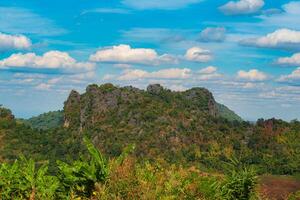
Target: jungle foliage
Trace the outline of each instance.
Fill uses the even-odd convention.
[[[130,155],[134,150],[134,146],[128,146],[119,157],[111,159],[106,159],[94,146],[86,137],[84,141],[88,156],[68,163],[57,161],[57,165],[58,171],[54,174],[50,174],[48,170],[48,163],[37,164],[31,159],[27,159],[23,156],[10,164],[6,163],[0,164],[0,198],[4,200],[15,199],[31,199],[29,200],[59,199],[129,199],[221,199],[235,200],[242,196],[244,200],[250,199],[250,195],[255,195],[256,190],[255,174],[246,169],[241,171],[235,167],[229,176],[223,177],[224,176],[203,173],[197,169],[193,168],[184,168],[181,166],[170,165],[163,161],[137,163],[134,157]],[[221,189],[213,186],[220,185]]]

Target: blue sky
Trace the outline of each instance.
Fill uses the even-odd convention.
[[[178,91],[194,87],[205,87],[212,91],[217,101],[225,104],[235,111],[245,119],[251,120],[274,117],[288,120],[300,118],[300,1],[278,0],[238,0],[234,1],[224,0],[111,0],[36,1],[32,0],[1,0],[0,5],[0,103],[12,109],[17,117],[30,117],[47,111],[61,109],[71,89],[83,92],[88,84],[93,83],[100,84],[110,82],[120,86],[129,85],[144,88],[151,83],[159,83],[170,89]]]

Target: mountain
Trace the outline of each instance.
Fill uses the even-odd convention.
[[[131,144],[135,144],[134,156],[140,161],[147,160],[153,161],[159,159],[169,163],[199,167],[202,169],[223,171],[224,163],[234,157],[238,158],[243,164],[255,166],[260,173],[283,174],[293,174],[300,173],[300,156],[298,152],[300,141],[300,122],[294,121],[289,123],[276,119],[265,120],[261,119],[254,124],[239,120],[232,111],[218,104],[211,93],[205,88],[194,88],[181,92],[174,92],[157,85],[149,85],[146,91],[131,87],[117,87],[111,84],[93,85],[88,86],[85,93],[81,94],[73,90],[64,105],[63,121],[52,127],[54,119],[61,119],[61,114],[57,113],[47,114],[40,116],[36,128],[16,120],[9,109],[1,108],[0,117],[0,160],[14,161],[21,154],[33,158],[42,163],[48,160],[50,161],[50,170],[55,171],[55,160],[72,160],[86,154],[82,141],[83,137],[87,136],[106,156],[113,158],[121,154],[122,150]]]
[[[141,158],[155,159],[160,158],[172,163],[193,164],[201,165],[208,168],[223,169],[223,161],[235,156],[245,163],[257,165],[261,171],[275,173],[294,173],[300,169],[300,158],[294,160],[292,156],[298,156],[297,153],[292,153],[292,149],[296,148],[297,143],[300,139],[300,127],[297,121],[289,123],[274,119],[268,120],[261,120],[254,125],[244,121],[228,108],[216,102],[211,92],[204,88],[194,88],[181,92],[175,92],[164,88],[157,84],[149,85],[145,91],[132,87],[117,87],[111,84],[91,85],[87,87],[86,92],[81,94],[73,90],[64,105],[64,128],[79,135],[88,135],[97,147],[101,149],[106,155],[114,157],[120,154],[123,148],[131,144],[136,144],[136,157]]]
[[[59,127],[63,125],[64,118],[63,117],[63,111],[53,111],[45,113],[44,113],[38,116],[27,119],[19,119],[19,121],[35,129],[39,129],[46,130]]]
[[[72,91],[68,99],[65,103],[64,109],[65,113],[65,127],[73,126],[88,127],[100,122],[105,114],[112,112],[118,112],[118,116],[121,116],[125,119],[119,119],[127,121],[129,123],[138,124],[140,120],[160,120],[158,119],[164,117],[168,120],[176,118],[180,114],[174,112],[180,111],[192,114],[193,112],[197,115],[215,117],[222,117],[231,121],[242,121],[242,119],[225,106],[217,103],[211,93],[206,88],[195,88],[182,92],[173,92],[160,86],[159,84],[149,85],[146,91],[129,86],[130,87],[117,87],[111,84],[105,84],[100,86],[94,85],[87,86],[86,93],[80,95],[77,91]]]

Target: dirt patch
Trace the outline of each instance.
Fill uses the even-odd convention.
[[[290,195],[300,190],[300,180],[298,180],[292,177],[282,176],[262,176],[260,180],[260,186],[259,190],[262,197],[267,199],[270,200],[287,200],[289,195]]]

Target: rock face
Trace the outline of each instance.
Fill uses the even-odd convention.
[[[68,128],[70,125],[75,126],[76,126],[80,125],[81,121],[80,119],[81,105],[81,100],[80,102],[81,97],[79,93],[76,91],[72,90],[67,100],[64,105],[64,127]]]
[[[186,91],[184,95],[186,96],[184,97],[192,102],[192,104],[196,105],[200,108],[204,109],[205,110],[212,116],[216,117],[218,114],[218,107],[216,102],[211,92],[204,88],[193,88],[191,89]]]
[[[170,116],[163,116],[168,112],[179,110],[182,110],[188,112],[201,114],[203,117],[208,116],[217,117],[219,114],[217,104],[212,94],[207,89],[201,88],[195,88],[182,92],[173,92],[164,88],[160,84],[149,85],[146,91],[129,86],[125,87],[117,87],[111,84],[98,85],[90,85],[86,88],[86,92],[81,95],[77,91],[72,91],[68,99],[64,105],[64,127],[79,127],[81,130],[95,125],[107,119],[107,117],[113,114],[117,118],[118,122],[125,121],[129,124],[136,125],[143,123],[142,121],[148,118],[170,120]],[[156,112],[155,108],[160,109]]]
[[[153,85],[149,85],[147,88],[147,92],[151,94],[157,95],[161,93],[163,90],[164,92],[164,88],[159,84],[151,84]]]

